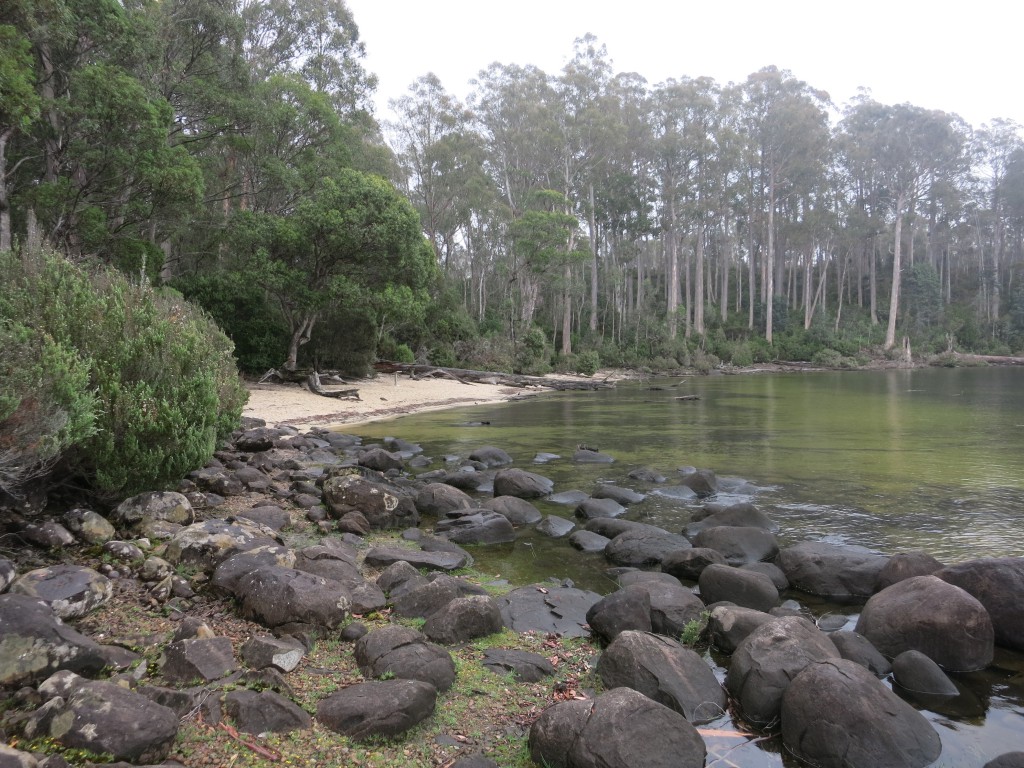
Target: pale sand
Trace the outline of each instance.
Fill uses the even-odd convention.
[[[357,388],[360,400],[325,398],[295,384],[248,384],[249,399],[242,416],[261,418],[272,426],[284,425],[311,426],[349,425],[383,420],[409,414],[491,402],[508,401],[547,390],[526,389],[484,384],[464,384],[453,380],[435,378],[416,380],[404,375],[381,374],[376,377],[350,384],[324,387],[329,390]]]

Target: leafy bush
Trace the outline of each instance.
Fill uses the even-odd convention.
[[[50,339],[55,347],[50,353],[61,363],[55,370],[55,399],[67,402],[95,392],[94,429],[87,428],[84,413],[79,414],[74,440],[62,445],[61,472],[85,482],[97,495],[114,498],[168,486],[210,459],[217,442],[237,426],[247,396],[232,359],[232,344],[207,315],[175,294],[162,293],[134,284],[116,270],[87,272],[54,253],[43,253],[22,259],[10,252],[0,255],[0,319],[16,332],[19,325],[36,329],[42,338],[44,355]],[[5,402],[10,402],[9,383],[5,380]]]
[[[754,364],[753,352],[750,343],[746,341],[731,342],[730,361],[734,366],[743,367],[748,367]]]
[[[842,363],[843,357],[838,351],[828,348],[823,348],[814,353],[811,362],[819,366],[833,368],[841,367]]]
[[[599,370],[601,361],[598,352],[594,350],[587,350],[576,355],[575,373],[585,376],[592,376]]]
[[[516,357],[516,371],[526,375],[534,375],[538,376],[550,373],[551,369],[546,337],[542,329],[533,326],[522,337]]]

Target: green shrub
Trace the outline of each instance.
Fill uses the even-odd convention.
[[[94,430],[77,428],[74,443],[63,446],[62,471],[82,481],[99,496],[117,498],[169,486],[210,458],[217,443],[237,426],[247,395],[237,375],[230,342],[206,314],[174,293],[161,293],[135,283],[114,270],[85,271],[54,253],[42,253],[25,260],[8,253],[0,255],[0,291],[6,298],[0,305],[0,317],[13,329],[19,324],[36,329],[58,347],[67,372],[58,386],[64,389],[63,400],[95,392]],[[88,372],[87,382],[72,362],[72,354]]]
[[[592,376],[599,370],[601,361],[597,350],[587,350],[576,355],[575,366],[575,372],[580,375],[587,376]]]
[[[842,367],[843,356],[838,351],[828,348],[823,348],[814,353],[811,362],[818,366],[833,368],[837,368]]]
[[[696,349],[691,357],[691,366],[699,373],[708,374],[722,363],[718,357],[701,349]]]
[[[734,366],[743,367],[748,367],[754,364],[753,352],[750,343],[746,341],[737,341],[731,343],[730,361]]]

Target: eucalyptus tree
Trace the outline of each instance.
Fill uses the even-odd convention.
[[[787,72],[771,66],[749,75],[743,87],[746,127],[751,145],[756,193],[763,201],[765,239],[761,293],[765,311],[765,340],[771,344],[773,335],[773,304],[776,291],[775,284],[785,265],[784,259],[776,259],[776,213],[780,201],[794,195],[806,197],[823,174],[828,162],[829,136],[827,107],[829,103],[828,94],[810,87]],[[790,209],[799,209],[802,205],[790,199]]]
[[[12,233],[8,178],[14,170],[7,167],[6,153],[7,145],[16,132],[27,131],[40,114],[40,100],[35,88],[35,76],[31,48],[23,29],[13,23],[16,19],[13,12],[15,5],[12,0],[12,5],[0,17],[0,83],[4,84],[0,95],[0,252],[10,250],[12,243]]]

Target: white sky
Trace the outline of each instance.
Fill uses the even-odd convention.
[[[747,75],[772,63],[830,95],[840,108],[864,86],[883,104],[908,102],[921,107],[957,113],[975,128],[1000,116],[1024,124],[1024,5],[1014,0],[974,0],[955,4],[945,0],[702,0],[414,0],[347,0],[367,49],[366,68],[379,76],[378,118],[388,118],[387,100],[403,96],[415,78],[434,71],[449,92],[464,100],[470,89],[468,81],[492,62],[533,64],[555,75],[571,57],[574,40],[590,32],[606,45],[615,72],[636,71],[652,85],[668,78],[711,76],[721,84],[744,81]]]

